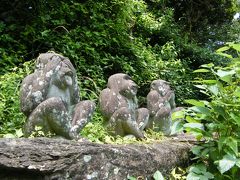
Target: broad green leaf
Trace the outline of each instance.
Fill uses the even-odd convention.
[[[198,83],[209,84],[216,84],[217,82],[217,80],[196,80],[192,82]],[[203,89],[202,87],[201,89]],[[196,85],[195,84],[195,86],[196,86]],[[203,86],[204,86],[204,85],[203,84]],[[204,89],[205,89],[205,88],[204,87]]]
[[[223,46],[225,47],[222,47],[216,50],[216,52],[222,52],[230,49],[231,48],[227,46]]]
[[[204,128],[203,124],[199,123],[187,123],[183,125],[185,126],[183,127],[188,128],[197,129],[204,130]]]
[[[183,131],[183,121],[182,120],[178,120],[174,122],[171,127],[171,135],[173,135]]]
[[[189,173],[186,178],[186,180],[200,180],[200,176],[199,178],[200,175],[193,173]]]
[[[219,70],[218,70],[216,74],[220,77],[220,79],[226,82],[230,83],[232,80],[232,75],[236,73],[234,70],[227,71]]]
[[[196,155],[200,155],[200,153],[203,148],[202,146],[195,146],[191,148],[192,153]]]
[[[231,47],[236,50],[240,52],[240,44],[232,44]]]
[[[240,88],[237,88],[234,93],[233,95],[239,97],[240,97]]]
[[[238,153],[238,144],[237,139],[236,139],[232,137],[228,137],[226,143],[226,145],[230,147],[233,151],[235,154],[236,156]]]
[[[230,113],[230,116],[236,123],[240,128],[240,116],[237,115],[233,113]]]
[[[207,89],[207,86],[205,85],[193,85],[196,87],[200,89],[204,89],[203,90]]]
[[[205,64],[201,65],[201,67],[208,68],[214,67],[214,64],[212,63],[208,63],[210,64]]]
[[[219,161],[219,165],[218,168],[221,173],[222,174],[229,170],[235,165],[237,160],[235,156],[227,154],[227,155],[224,156],[222,160]]]
[[[233,56],[226,53],[218,52],[217,53],[217,54],[231,59],[232,57]]]
[[[190,116],[186,116],[186,121],[190,123],[198,123],[200,121],[198,120],[197,120]]]
[[[222,148],[224,144],[225,146],[226,138],[227,137],[220,137],[218,143],[217,141],[218,146],[218,150],[221,151],[222,151]]]
[[[4,134],[3,137],[6,138],[15,138],[17,137],[13,134]]]
[[[218,85],[217,84],[213,84],[215,85],[208,86],[208,90],[213,94],[216,96],[217,96],[219,92]]]
[[[189,99],[184,101],[185,102],[192,105],[197,106],[199,106],[204,107],[204,103],[200,101],[193,99]]]
[[[212,105],[212,107],[215,113],[217,113],[223,117],[226,117],[226,109],[222,107],[217,104],[218,105]]]
[[[156,171],[153,176],[154,180],[164,180],[164,178],[161,172],[160,171]]]
[[[189,172],[191,172],[187,175],[187,179],[190,180],[195,179],[200,180],[204,180],[213,179],[214,177],[214,175],[209,172],[207,172],[206,166],[203,164],[198,164],[194,166],[192,166],[190,167]]]
[[[184,110],[180,110],[180,111],[173,112],[172,115],[172,120],[181,119],[183,119],[185,117],[185,113]]]
[[[16,136],[18,137],[22,137],[23,135],[22,129],[18,129],[17,131],[16,129]]]
[[[236,167],[237,165],[240,169],[240,159],[237,159],[236,163]]]
[[[202,164],[196,164],[198,165],[191,166],[189,170],[191,172],[193,172],[197,174],[203,174],[201,173],[206,172],[206,166],[205,166]]]
[[[198,69],[192,72],[197,73],[201,73],[206,72],[210,72],[210,70],[206,69]]]
[[[137,178],[130,176],[128,176],[127,179],[130,180],[137,180]]]
[[[209,179],[214,179],[214,175],[212,173],[208,172],[206,172],[205,174],[204,172],[204,177],[208,178]]]
[[[209,109],[205,107],[197,106],[193,106],[195,107],[188,108],[191,110],[198,113],[201,113],[206,115],[210,115],[211,113]]]

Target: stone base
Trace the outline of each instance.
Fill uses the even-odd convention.
[[[0,180],[7,179],[35,179],[94,179],[125,179],[129,176],[137,177],[141,176],[145,178],[150,177],[158,170],[164,175],[168,174],[174,167],[188,165],[189,158],[190,154],[189,151],[192,145],[186,140],[182,141],[177,138],[173,138],[151,144],[141,144],[121,145],[99,144],[88,142],[79,142],[62,139],[46,138],[22,138],[18,139],[0,139]]]

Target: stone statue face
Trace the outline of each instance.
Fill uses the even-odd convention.
[[[156,90],[161,96],[165,96],[170,90],[171,92],[171,89],[168,82],[163,80],[154,80],[151,84],[151,90]]]
[[[126,97],[131,99],[131,98],[135,97],[137,93],[138,87],[135,82],[131,79],[131,77],[126,74],[119,73],[119,74],[112,75],[109,79],[108,83],[108,87],[118,92],[122,95]]]
[[[60,65],[57,66],[55,70],[56,71],[53,77],[53,81],[55,85],[56,84],[59,88],[65,89],[72,86],[73,84],[74,73],[70,67],[68,67],[68,65],[63,62],[61,62]]]

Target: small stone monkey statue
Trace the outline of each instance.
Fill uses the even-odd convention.
[[[27,117],[27,121],[24,128],[24,133],[26,137],[30,136],[34,131],[35,133],[36,126],[41,126],[44,133],[50,132],[68,139],[77,139],[80,131],[89,121],[95,109],[95,104],[88,100],[84,101],[80,101],[76,72],[72,64],[68,58],[54,52],[47,52],[49,53],[40,54],[36,61],[35,71],[24,79],[20,91],[20,98],[21,110]]]
[[[107,88],[100,92],[100,109],[103,115],[107,121],[107,126],[113,134],[122,136],[129,135],[133,135],[137,138],[144,138],[143,130],[148,123],[149,113],[148,109],[144,108],[138,108],[137,97],[136,99],[137,89],[137,85],[131,79],[127,74],[118,73],[113,75],[108,78]]]
[[[158,131],[162,131],[164,135],[170,135],[171,131],[171,123],[172,125],[171,115],[172,111],[176,108],[175,101],[175,95],[173,91],[172,91],[168,82],[163,80],[154,80],[151,84],[151,89],[147,96],[147,108],[149,109],[150,115],[150,119],[147,128],[153,128]]]

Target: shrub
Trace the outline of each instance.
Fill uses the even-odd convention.
[[[238,179],[239,169],[240,165],[239,146],[240,136],[239,132],[240,124],[240,118],[239,114],[240,110],[240,90],[239,86],[240,78],[240,66],[239,62],[240,58],[239,54],[240,50],[240,44],[229,43],[228,46],[223,47],[218,50],[217,53],[230,57],[232,61],[227,67],[218,67],[213,64],[201,65],[202,68],[195,71],[197,73],[208,73],[212,79],[199,79],[195,82],[201,83],[197,87],[205,94],[209,97],[209,100],[187,100],[188,103],[195,106],[188,108],[186,118],[187,122],[184,126],[186,130],[196,135],[197,139],[202,140],[198,146],[193,147],[192,151],[196,157],[197,163],[190,168],[187,179],[192,179],[195,177],[209,179]],[[224,52],[231,49],[235,49],[238,55],[235,59],[230,55],[229,55]]]
[[[7,133],[11,133],[13,134],[17,132],[15,131],[21,128],[22,128],[25,119],[24,115],[20,112],[20,108],[19,89],[23,78],[32,71],[32,65],[31,61],[26,63],[25,62],[22,68],[15,68],[11,70],[12,71],[0,76],[0,100],[1,98],[0,105],[0,136]]]

